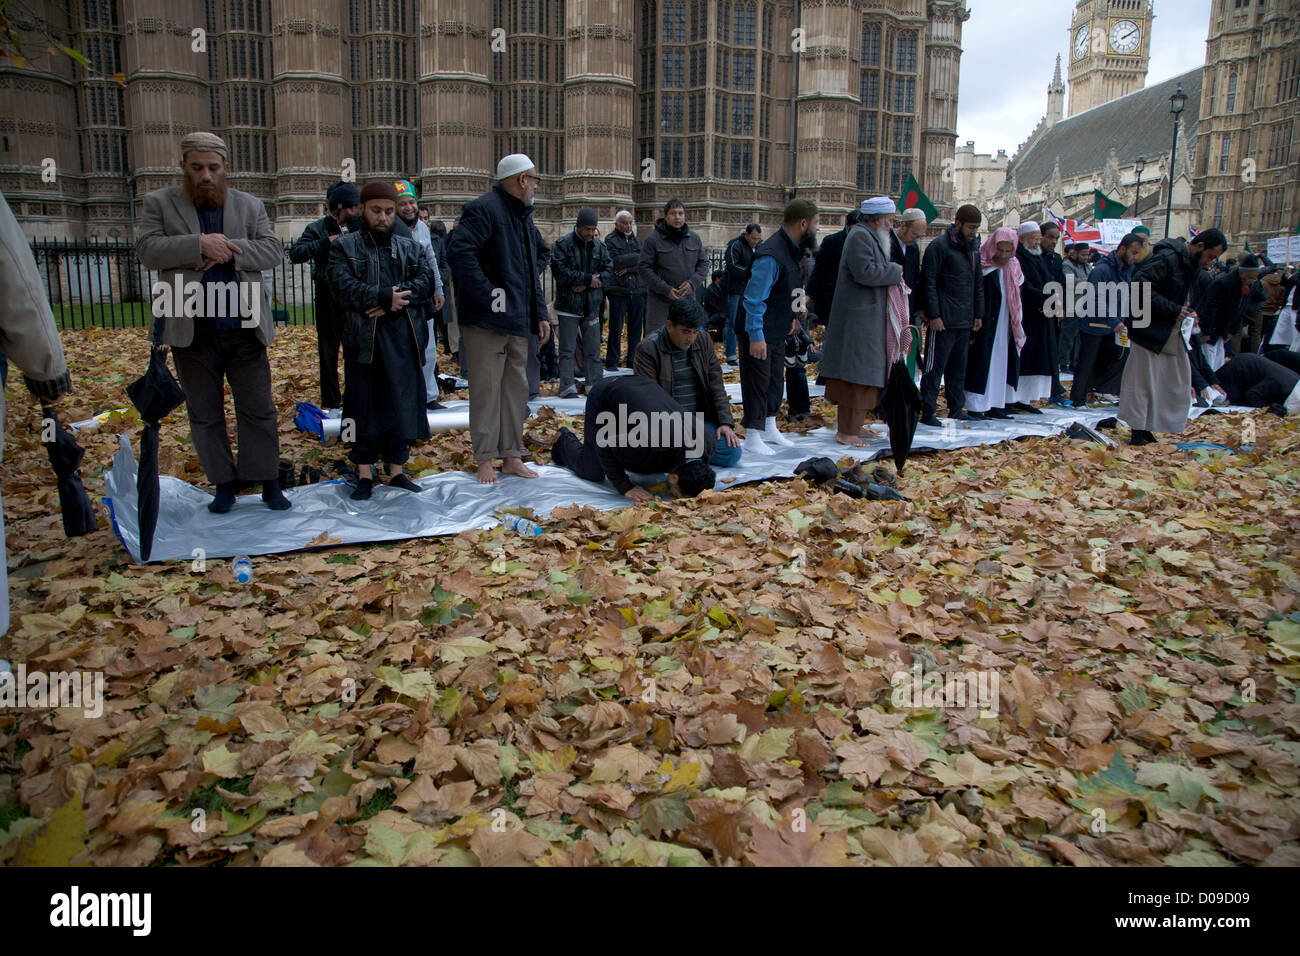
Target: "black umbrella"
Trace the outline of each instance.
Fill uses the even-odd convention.
[[[890,370],[881,404],[881,413],[888,426],[891,450],[898,473],[902,474],[912,443],[921,412],[921,396],[902,358],[894,362]]]
[[[168,368],[165,348],[156,345],[151,351],[149,364],[143,376],[127,386],[127,391],[145,424],[142,434],[137,479],[137,488],[141,562],[149,561],[157,521],[159,501],[158,458],[160,420],[184,403],[184,393]],[[161,320],[159,318],[155,333],[155,342],[161,341]]]
[[[96,515],[80,477],[79,466],[85,453],[72,434],[60,424],[52,408],[42,407],[44,421],[54,425],[54,440],[45,443],[56,478],[65,535],[70,538],[90,533],[98,528]]]

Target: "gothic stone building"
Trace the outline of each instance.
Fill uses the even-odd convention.
[[[618,208],[633,208],[643,233],[667,198],[681,196],[707,245],[717,247],[754,219],[771,229],[792,192],[809,197],[837,217],[868,194],[898,195],[912,171],[946,218],[951,215],[951,185],[942,174],[953,156],[964,0],[600,0],[67,0],[36,5],[46,20],[35,20],[23,5],[10,11],[33,55],[25,69],[0,64],[0,187],[30,235],[127,239],[143,193],[178,181],[177,140],[192,129],[213,129],[232,146],[232,185],[263,197],[278,233],[287,240],[322,212],[325,187],[354,170],[356,179],[410,177],[436,217],[451,222],[464,202],[486,190],[499,156],[526,151],[540,166],[536,220],[551,239],[569,228],[582,204],[594,205],[606,230]],[[92,69],[44,52],[50,37],[85,53]]]

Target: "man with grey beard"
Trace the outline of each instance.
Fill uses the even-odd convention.
[[[1052,395],[1052,378],[1053,352],[1049,324],[1052,320],[1045,315],[1044,306],[1050,291],[1046,288],[1051,280],[1041,247],[1041,230],[1036,222],[1024,222],[1018,228],[1019,247],[1015,251],[1025,278],[1020,290],[1023,311],[1022,322],[1025,341],[1020,353],[1018,383],[1015,390],[1015,400],[1007,407],[1034,414],[1033,401],[1050,399]]]

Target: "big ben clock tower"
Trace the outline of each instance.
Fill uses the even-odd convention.
[[[1151,29],[1154,12],[1152,0],[1079,0],[1073,15],[1070,31],[1070,51],[1068,71],[1069,91],[1069,117],[1143,88],[1148,67]]]

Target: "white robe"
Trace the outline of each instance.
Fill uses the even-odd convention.
[[[981,394],[966,391],[967,411],[983,413],[992,408],[1004,408],[1009,403],[1014,401],[1015,390],[1007,384],[1007,361],[1010,320],[1005,285],[1005,270],[995,267],[984,270],[984,275],[997,270],[1001,294],[1001,304],[991,354],[985,393]]]

